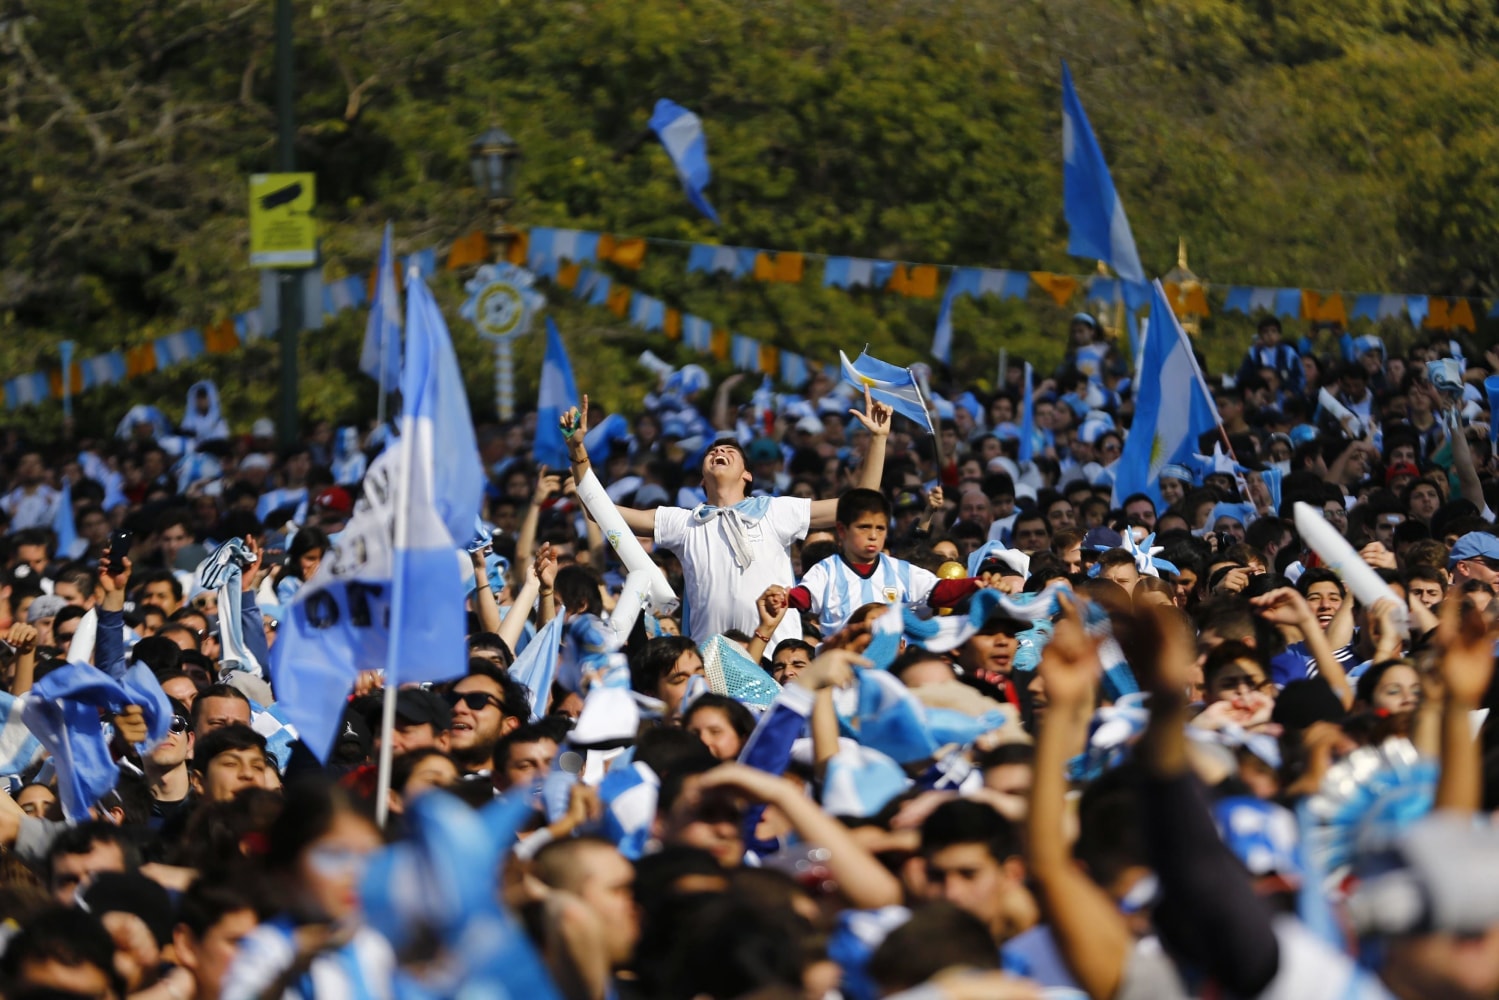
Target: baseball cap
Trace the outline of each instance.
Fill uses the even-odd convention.
[[[347,515],[352,511],[353,502],[349,493],[341,487],[333,486],[323,489],[314,496],[313,505],[317,507]]]
[[[921,509],[924,505],[920,494],[912,490],[902,490],[896,494],[893,505],[894,509],[898,512],[902,512]]]
[[[1102,551],[1123,547],[1123,539],[1119,532],[1103,526],[1098,526],[1088,531],[1083,540],[1083,548]]]
[[[1448,564],[1450,570],[1459,562],[1467,560],[1486,559],[1499,560],[1499,538],[1484,531],[1474,531],[1461,536],[1451,550]]]
[[[420,688],[403,688],[398,691],[395,713],[398,718],[412,724],[430,724],[434,731],[445,731],[451,728],[451,710],[442,698],[430,691]]]
[[[747,459],[751,462],[770,462],[779,461],[783,458],[779,446],[769,438],[758,438],[751,443],[746,453]],[[723,442],[714,442],[718,444]]]
[[[1386,471],[1385,480],[1387,485],[1395,479],[1402,476],[1419,477],[1420,471],[1418,467],[1411,463],[1396,463],[1389,466]]]
[[[1098,323],[1091,314],[1084,312],[1078,312],[1072,318],[1071,323],[1083,323],[1096,329]]]
[[[268,418],[259,418],[252,425],[252,436],[258,438],[271,438],[275,436],[275,424]]]

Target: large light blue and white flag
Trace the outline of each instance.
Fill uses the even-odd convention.
[[[56,504],[52,528],[57,540],[56,551],[59,557],[65,559],[72,559],[77,557],[85,546],[80,546],[80,540],[76,532],[75,516],[70,483],[64,479]]]
[[[648,125],[657,135],[673,163],[689,201],[701,212],[716,224],[720,221],[717,214],[702,191],[712,181],[707,155],[707,148],[701,120],[698,116],[670,100],[664,98],[657,101]]]
[[[570,460],[566,442],[559,423],[562,414],[571,408],[579,405],[580,399],[565,344],[553,319],[549,315],[546,320],[547,338],[539,389],[537,422],[533,448],[533,459],[536,464],[554,470],[567,469]]]
[[[1063,60],[1062,82],[1064,214],[1069,227],[1068,251],[1071,255],[1101,260],[1112,266],[1124,283],[1126,301],[1133,309],[1145,298],[1147,280],[1126,215],[1098,142],[1075,90],[1069,68]]]
[[[387,221],[381,248],[375,295],[370,311],[359,364],[361,371],[378,381],[381,386],[388,390],[394,387],[399,379],[401,362],[401,305],[399,292],[396,287],[392,256],[392,225]]]
[[[827,812],[835,816],[867,817],[875,815],[894,798],[904,793],[911,784],[904,771],[890,756],[866,746],[843,746],[827,761],[822,794],[822,805]]]
[[[557,668],[563,629],[564,615],[560,612],[539,630],[515,660],[507,673],[527,689],[530,706],[530,721],[536,721],[545,714]]]
[[[1024,365],[1020,435],[1017,454],[1018,461],[1023,465],[1034,461],[1035,425],[1033,403],[1033,367],[1027,361]]]
[[[0,777],[21,775],[41,759],[44,749],[41,743],[25,724],[22,715],[25,703],[23,698],[0,691]]]
[[[922,426],[935,436],[935,430],[916,376],[909,368],[901,368],[876,359],[864,352],[852,363],[841,350],[840,356],[844,381],[861,389],[868,388],[872,398],[893,408],[895,412]]]
[[[1193,354],[1187,335],[1175,318],[1159,280],[1152,284],[1151,312],[1136,378],[1136,411],[1115,473],[1114,498],[1116,505],[1133,493],[1144,493],[1161,505],[1158,477],[1166,464],[1186,465],[1197,451],[1198,437],[1215,429],[1219,422],[1215,404]]]
[[[272,680],[279,708],[319,759],[325,759],[337,732],[342,707],[359,670],[385,669],[385,684],[446,681],[465,672],[465,591],[458,540],[469,539],[480,507],[483,480],[463,382],[445,324],[427,286],[414,273],[408,284],[407,337],[401,381],[402,403],[399,434],[375,460],[365,478],[364,494],[331,553],[288,607],[281,634],[272,652]]]

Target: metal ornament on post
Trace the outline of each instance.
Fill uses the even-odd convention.
[[[535,277],[531,272],[510,264],[483,265],[464,287],[470,296],[461,309],[461,315],[473,323],[480,336],[493,344],[495,352],[495,398],[497,411],[501,420],[514,419],[515,405],[513,340],[529,331],[532,320],[545,304],[545,296],[534,289]]]

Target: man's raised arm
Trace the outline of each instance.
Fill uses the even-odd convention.
[[[581,484],[590,470],[590,464],[586,448],[588,397],[584,394],[581,408],[575,407],[564,413],[560,419],[560,424],[569,452],[575,484]],[[654,538],[656,510],[642,511],[615,505],[617,509],[632,533],[638,537]]]

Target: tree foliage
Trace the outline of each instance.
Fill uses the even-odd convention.
[[[1499,10],[1480,0],[961,0],[591,0],[297,0],[298,160],[318,175],[322,251],[331,275],[366,272],[376,256],[381,222],[393,218],[402,252],[443,242],[486,221],[467,176],[467,142],[491,122],[502,122],[525,148],[521,194],[510,220],[664,238],[960,264],[1086,273],[1093,263],[1068,258],[1061,209],[1058,61],[1068,58],[1127,207],[1148,270],[1165,272],[1184,236],[1196,271],[1217,282],[1494,296],[1499,290],[1499,132],[1491,98],[1499,81]],[[51,0],[11,6],[0,23],[0,232],[0,369],[13,373],[56,364],[56,342],[71,337],[86,355],[222,319],[257,300],[258,276],[247,267],[246,174],[274,167],[272,4],[263,0]],[[685,275],[685,252],[654,246],[643,271],[615,276],[729,328],[825,359],[866,344],[898,361],[921,358],[931,340],[937,302],[822,289],[815,266],[799,287]],[[1058,357],[1066,312],[1035,296],[1026,302],[960,302],[955,375],[986,378],[1001,346],[1047,364]],[[235,420],[273,411],[275,352],[257,344],[230,358],[213,358],[88,395],[78,403],[85,418],[114,414],[129,400],[173,398],[194,376],[218,377]],[[553,305],[575,354],[589,360],[579,380],[616,405],[639,393],[633,354],[665,343],[556,292]],[[345,316],[304,340],[301,394],[309,416],[371,414],[374,387],[352,371],[363,317]],[[643,130],[653,102],[668,95],[706,120],[722,227],[714,228],[687,206],[663,151]],[[456,317],[461,275],[438,279],[479,410],[491,399],[487,352]],[[1242,317],[1213,317],[1202,335],[1208,360],[1227,364],[1249,335]],[[533,391],[540,337],[520,346],[522,394]],[[40,430],[55,423],[55,409],[28,417]]]

